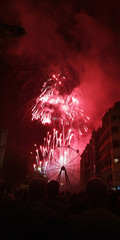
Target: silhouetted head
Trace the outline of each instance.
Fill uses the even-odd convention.
[[[101,178],[95,177],[94,177],[90,179],[87,184],[87,193],[88,207],[91,208],[95,208],[104,207],[105,203],[106,193],[106,187]]]
[[[7,209],[7,211],[12,209],[15,205],[15,198],[13,194],[11,193],[7,193],[7,195],[6,193],[2,199],[2,206],[6,211]]]
[[[46,191],[46,182],[42,179],[38,177],[34,178],[33,178],[30,183],[29,186],[29,190],[30,196],[32,200],[40,200],[44,198]]]
[[[59,182],[55,181],[56,180],[51,180],[51,181],[47,183],[47,189],[48,197],[53,198],[57,197],[57,196],[59,192]]]

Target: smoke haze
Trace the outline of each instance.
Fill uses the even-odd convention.
[[[15,115],[23,111],[23,110],[29,102],[40,94],[40,90],[43,83],[48,75],[55,70],[63,67],[70,68],[72,72],[76,73],[77,78],[75,80],[74,75],[69,80],[72,88],[81,93],[81,98],[83,103],[83,107],[87,114],[91,119],[92,128],[96,128],[100,124],[102,116],[108,108],[113,106],[115,102],[120,100],[120,72],[119,68],[120,56],[120,2],[111,0],[104,1],[97,0],[87,1],[72,1],[54,1],[32,0],[28,1],[20,0],[16,1],[12,0],[9,1],[5,0],[0,2],[0,17],[5,23],[12,24],[21,24],[27,33],[27,34],[15,43],[10,45],[8,49],[8,64],[11,68],[9,71],[9,91],[11,91],[11,96],[8,109],[13,108],[13,101],[14,103],[13,95],[16,96],[16,101],[15,112],[11,118],[10,113],[8,110],[9,119],[13,124],[8,123],[13,129]],[[34,130],[33,139],[36,137],[36,130]],[[8,102],[8,98],[3,100]]]

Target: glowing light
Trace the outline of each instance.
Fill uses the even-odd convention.
[[[52,161],[51,160],[51,157],[55,157],[54,154],[54,149],[56,149],[58,147],[61,152],[59,162],[61,168],[61,166],[66,164],[69,152],[69,147],[67,151],[61,151],[61,147],[64,146],[69,146],[71,142],[74,135],[71,129],[70,128],[65,136],[65,133],[59,133],[58,130],[54,129],[53,128],[53,132],[52,136],[49,132],[47,132],[47,136],[48,137],[44,138],[44,144],[39,146],[39,149],[36,144],[34,144],[36,153],[36,163],[34,167],[35,171],[37,168],[39,172],[41,167],[41,170],[43,167],[43,172],[45,172],[47,167],[48,162]],[[41,162],[40,156],[42,156],[42,160],[43,159]]]
[[[74,91],[73,91],[69,94],[66,93],[62,94],[61,86],[63,83],[63,90],[64,88],[64,81],[67,79],[60,73],[58,74],[53,74],[52,77],[45,82],[41,90],[41,94],[37,97],[36,102],[32,109],[32,120],[36,120],[41,121],[42,124],[51,124],[52,122],[57,120],[62,123],[63,119],[64,121],[64,126],[65,124],[69,124],[75,128],[76,122],[79,122],[80,134],[81,135],[86,132],[87,132],[88,129],[86,125],[89,119],[89,117],[85,115],[84,116],[83,110],[80,105],[80,98],[77,97]]]
[[[88,124],[89,117],[85,115],[83,110],[81,107],[81,100],[79,95],[78,97],[74,90],[70,92],[64,91],[64,84],[67,78],[60,73],[56,74],[52,74],[50,78],[44,83],[41,90],[41,94],[37,98],[35,104],[32,109],[32,120],[40,121],[43,125],[54,123],[55,127],[57,124],[58,129],[54,128],[51,135],[51,133],[47,131],[47,135],[44,139],[43,144],[38,147],[34,144],[36,151],[36,164],[33,165],[35,171],[42,172],[44,176],[48,175],[50,171],[56,170],[56,172],[60,173],[63,179],[62,180],[61,185],[65,185],[64,176],[66,176],[66,170],[68,167],[68,173],[74,166],[73,160],[79,159],[79,150],[75,151],[70,147],[76,136],[76,132],[81,136],[87,133],[88,129],[87,122]],[[68,175],[67,177],[67,182],[69,182]],[[69,165],[69,162],[72,162],[72,165]],[[80,160],[77,164],[78,165],[80,164]],[[56,121],[58,123],[55,125]]]
[[[34,171],[36,171],[37,170],[36,165],[37,164],[33,164]]]
[[[114,160],[114,163],[118,163],[119,161],[118,157],[117,159],[116,157]]]

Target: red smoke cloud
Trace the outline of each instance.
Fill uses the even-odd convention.
[[[57,67],[65,66],[69,66],[79,75],[79,81],[77,82],[77,90],[81,92],[81,96],[84,103],[84,107],[91,118],[93,128],[98,126],[101,120],[102,115],[105,113],[106,109],[112,106],[114,102],[120,100],[120,86],[119,82],[120,76],[119,66],[120,58],[120,6],[119,1],[109,0],[111,1],[84,1],[84,3],[77,1],[56,1],[33,1],[18,1],[13,0],[1,2],[1,19],[10,24],[21,24],[28,33],[18,41],[18,44],[9,48],[9,54],[12,58],[14,55],[17,59],[21,59],[20,66],[17,72],[17,79],[14,79],[14,83],[19,82],[21,85],[22,96],[27,96],[24,103],[39,95],[41,86],[46,76]],[[72,78],[73,90],[76,85]],[[16,63],[14,62],[12,66]]]

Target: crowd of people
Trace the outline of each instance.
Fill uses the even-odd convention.
[[[117,236],[120,232],[120,191],[108,191],[105,185],[101,179],[97,177],[95,177],[89,180],[87,186],[86,191],[78,193],[64,192],[59,192],[59,182],[52,180],[48,182],[39,177],[33,177],[29,183],[28,188],[24,189],[16,188],[14,190],[10,188],[9,184],[1,179],[0,184],[0,231],[1,237],[11,237],[16,239],[19,237],[36,237],[39,239],[42,237],[50,237],[53,239],[71,237],[78,239],[80,236],[96,238],[106,236]]]

